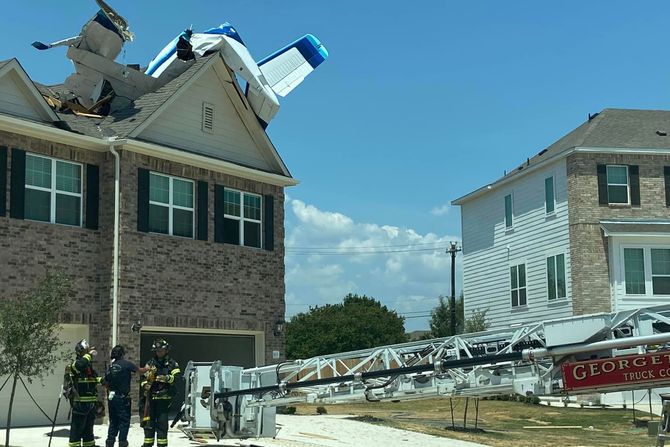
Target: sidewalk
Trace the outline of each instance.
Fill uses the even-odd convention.
[[[277,415],[279,433],[275,439],[223,440],[219,442],[215,440],[196,442],[189,440],[182,432],[175,428],[170,430],[168,437],[170,447],[189,447],[201,445],[222,446],[277,447],[338,447],[351,446],[408,447],[418,445],[425,447],[486,447],[481,444],[443,438],[349,420],[344,416],[309,416]],[[47,447],[49,440],[47,435],[50,431],[49,427],[11,429],[11,447]],[[131,427],[128,440],[130,447],[141,447],[143,440],[143,432],[135,422]],[[51,447],[64,447],[68,445],[68,437],[57,437],[59,430],[62,435],[69,427],[57,426]],[[97,425],[94,430],[97,446],[103,446],[106,438],[107,425]],[[0,430],[0,439],[4,440],[5,430]]]

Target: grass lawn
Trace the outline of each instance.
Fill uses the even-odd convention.
[[[347,414],[361,416],[370,422],[439,436],[477,442],[497,447],[622,446],[630,447],[655,445],[655,438],[647,437],[647,427],[637,428],[633,423],[632,410],[589,408],[566,408],[562,406],[546,406],[504,401],[480,400],[479,405],[478,427],[485,431],[477,433],[447,430],[452,425],[449,398],[430,399],[413,401],[326,405],[328,414]],[[463,427],[465,398],[453,398],[454,416],[457,427]],[[474,399],[469,400],[467,428],[474,427],[475,419]],[[298,405],[296,414],[316,414],[316,405]],[[649,420],[648,414],[636,410],[636,418]],[[547,428],[551,426],[580,426],[583,428]],[[539,429],[523,427],[548,427]]]

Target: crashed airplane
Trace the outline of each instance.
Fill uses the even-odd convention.
[[[111,110],[124,106],[145,94],[156,90],[183,73],[199,58],[219,51],[228,67],[246,82],[245,95],[252,109],[264,128],[273,119],[279,109],[278,96],[284,97],[329,56],[327,50],[316,37],[308,34],[256,63],[236,30],[228,22],[200,33],[187,29],[174,39],[153,58],[144,70],[135,65],[123,65],[114,61],[121,51],[125,42],[134,40],[127,21],[102,0],[95,0],[100,9],[95,16],[85,23],[79,35],[48,44],[37,41],[31,44],[40,51],[61,46],[68,46],[67,56],[74,64],[75,72],[67,78],[64,86],[72,93],[56,99],[62,104],[66,104],[78,113],[105,115]]]

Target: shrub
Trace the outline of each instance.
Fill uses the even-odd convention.
[[[327,414],[327,412],[326,408],[322,406],[318,406],[316,409],[316,413],[320,415],[323,414]]]
[[[276,408],[277,415],[278,414],[286,414],[291,415],[296,413],[296,407],[294,406],[280,406]]]

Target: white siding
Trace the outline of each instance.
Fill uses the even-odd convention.
[[[233,105],[212,67],[175,100],[159,117],[140,133],[139,138],[157,143],[223,159],[251,167],[272,171],[270,163],[263,157]],[[205,132],[202,125],[203,101],[215,106],[213,130]]]
[[[22,82],[14,72],[10,72],[0,79],[0,112],[19,117],[28,118],[34,120],[42,121],[42,118],[31,101],[31,94],[25,87]]]
[[[670,303],[670,296],[666,295],[653,295],[652,286],[650,282],[651,274],[649,262],[645,262],[645,271],[647,278],[647,282],[645,287],[646,295],[626,295],[625,286],[625,274],[623,254],[624,248],[643,248],[645,257],[649,256],[648,252],[650,248],[670,248],[670,236],[666,237],[660,236],[642,236],[638,237],[609,237],[609,246],[610,270],[614,274],[610,275],[613,302],[612,303],[612,311],[622,311]]]
[[[492,327],[498,327],[519,323],[572,316],[571,293],[566,164],[564,159],[550,166],[490,191],[482,196],[464,203],[461,208],[464,262],[463,286],[466,318],[474,311],[488,309],[487,316]],[[565,254],[566,286],[566,298],[548,301],[546,258],[557,254]],[[512,309],[510,291],[510,265],[526,264],[527,307]],[[556,205],[554,213],[547,215],[545,211],[545,179],[553,175]],[[504,197],[513,194],[513,229],[506,231]]]

